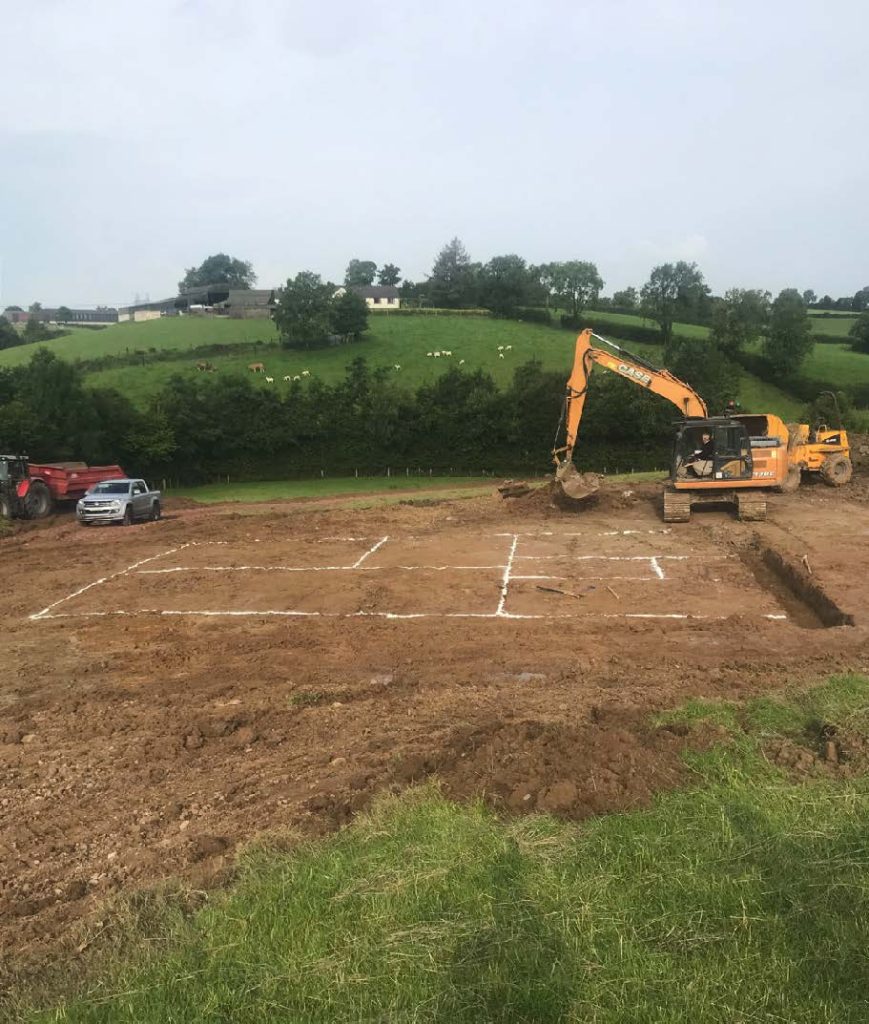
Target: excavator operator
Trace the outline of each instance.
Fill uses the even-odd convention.
[[[703,430],[700,440],[700,444],[684,462],[685,469],[691,474],[698,477],[707,477],[713,475],[714,443],[711,432]]]

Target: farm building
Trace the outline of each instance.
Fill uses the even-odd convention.
[[[378,309],[400,309],[400,296],[399,289],[394,286],[372,286],[353,286],[352,291],[364,298],[369,308]]]
[[[178,297],[178,308],[182,311],[193,311],[198,308],[229,316],[233,318],[270,318],[276,302],[274,289],[235,289],[219,283],[186,290]]]
[[[47,323],[92,324],[106,324],[117,323],[119,319],[118,308],[101,307],[94,309],[68,309],[60,308],[44,308],[36,315],[40,321]]]

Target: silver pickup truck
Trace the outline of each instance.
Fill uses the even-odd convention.
[[[135,520],[148,520],[155,521],[161,519],[161,495],[159,491],[151,490],[142,479],[117,479],[103,481],[92,487],[76,505],[76,517],[81,524],[118,522],[124,525],[132,525]]]

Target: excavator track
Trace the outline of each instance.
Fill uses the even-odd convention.
[[[765,496],[756,494],[747,494],[741,493],[736,496],[737,513],[738,519],[742,521],[762,521],[766,519],[767,509],[767,502]]]
[[[690,493],[665,487],[663,496],[664,500],[663,516],[664,522],[689,522],[691,513],[691,497]]]

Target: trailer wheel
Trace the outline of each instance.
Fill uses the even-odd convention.
[[[8,496],[4,494],[0,494],[0,519],[12,519],[12,504]]]
[[[161,506],[159,501],[155,501],[152,506],[151,515],[151,521],[156,522],[160,520],[162,516]]]
[[[848,483],[851,479],[853,470],[851,460],[843,454],[836,454],[827,458],[821,466],[820,474],[824,482],[830,486],[838,487]]]
[[[31,482],[24,499],[24,507],[27,518],[36,519],[47,517],[52,511],[53,503],[50,490],[43,480],[36,479]]]
[[[132,507],[128,504],[123,515],[122,525],[125,527],[132,526],[134,522]]]

